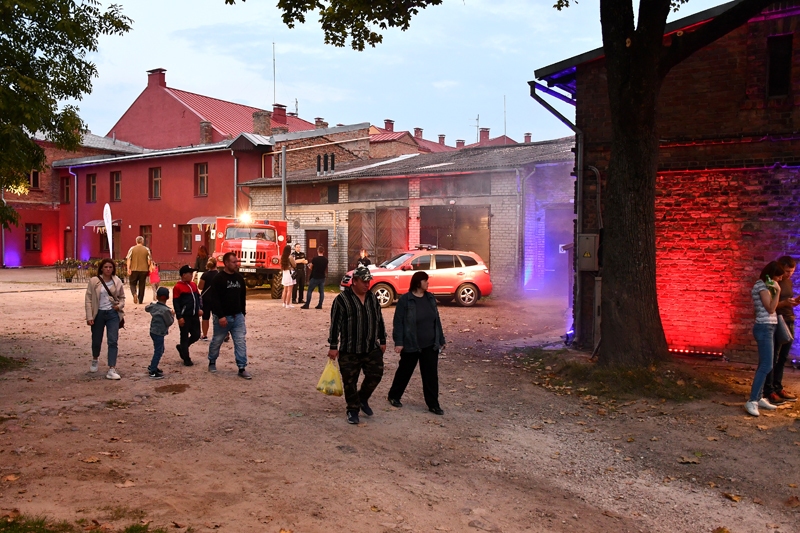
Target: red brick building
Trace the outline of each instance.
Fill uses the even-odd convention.
[[[394,131],[394,120],[386,119],[383,128],[372,125],[370,129],[370,158],[377,159],[416,153],[437,153],[453,151],[458,148],[446,145],[444,133],[438,136],[438,142],[424,139],[422,128],[414,128],[413,136],[410,131]]]
[[[800,133],[800,54],[796,53],[800,36],[800,2],[780,2],[772,5],[746,24],[698,52],[671,70],[664,83],[657,108],[660,148],[656,206],[658,302],[667,340],[672,350],[723,353],[736,356],[755,353],[755,344],[751,332],[754,316],[749,292],[764,264],[782,255],[800,256],[800,192]],[[580,234],[599,233],[603,185],[607,177],[611,132],[603,51],[598,49],[536,71],[535,75],[552,89],[539,85],[539,92],[549,92],[576,103],[576,127],[583,134],[582,205]],[[579,343],[589,347],[595,339],[595,279],[603,273],[587,270],[578,273],[582,288],[576,312],[580,320]],[[668,24],[665,40],[676,31],[691,31],[730,7],[732,2]],[[589,167],[599,170],[600,184]]]

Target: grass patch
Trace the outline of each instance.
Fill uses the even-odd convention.
[[[49,521],[43,518],[34,518],[21,516],[13,512],[7,512],[0,517],[0,533],[81,533],[85,528],[77,526],[64,521],[60,522]],[[132,524],[122,530],[122,533],[169,533],[165,528],[150,529],[149,525],[136,524]]]
[[[512,353],[516,358],[520,367],[536,376],[534,383],[554,391],[563,393],[599,396],[616,399],[643,397],[665,399],[682,402],[704,398],[711,392],[720,391],[720,385],[706,377],[693,372],[682,365],[672,362],[665,362],[645,368],[608,368],[583,359],[577,360],[568,356],[569,350],[545,350],[535,348],[517,351]]]
[[[2,373],[18,369],[24,367],[27,363],[27,359],[21,358],[20,359],[7,357],[5,356],[0,356],[0,373]]]
[[[125,519],[130,520],[142,520],[146,515],[145,511],[138,509],[132,509],[125,506],[114,506],[116,507],[107,506],[100,509],[107,512],[106,518],[111,521],[117,521]]]
[[[106,407],[110,408],[114,408],[125,409],[129,404],[130,403],[125,401],[114,399],[110,399],[112,400],[107,400],[105,403]]]

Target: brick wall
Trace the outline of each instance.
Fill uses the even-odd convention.
[[[419,146],[409,137],[395,141],[375,143],[370,143],[370,158],[375,159],[387,157],[395,157],[400,155],[418,153],[419,151]]]
[[[287,152],[287,172],[316,168],[318,155],[322,156],[331,154],[335,155],[336,165],[360,159],[367,159],[370,155],[370,149],[368,128],[316,137],[276,143],[274,150],[276,154],[273,158],[273,176],[280,176],[280,152],[284,145],[290,150],[300,148],[306,149]],[[336,142],[341,144],[328,144]]]

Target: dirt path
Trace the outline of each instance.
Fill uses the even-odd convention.
[[[753,372],[740,367],[709,365],[705,371],[723,374],[740,393],[686,404],[645,401],[609,406],[571,391],[557,394],[537,386],[508,353],[511,346],[556,339],[563,330],[563,311],[557,302],[506,302],[493,299],[469,310],[447,305],[441,308],[448,346],[440,366],[443,418],[426,411],[418,375],[413,378],[401,409],[393,409],[384,401],[398,359],[387,351],[387,371],[372,403],[376,413],[356,428],[344,422],[344,399],[324,397],[313,389],[325,362],[328,313],[333,294],[326,295],[325,311],[285,309],[261,293],[252,293],[248,303],[248,348],[253,381],[236,378],[231,346],[224,345],[216,376],[206,372],[202,343],[193,348],[194,368],[180,366],[176,351],[177,329],[171,330],[162,367],[168,378],[154,383],[145,376],[151,349],[144,306],[128,305],[127,325],[120,342],[119,383],[89,372],[89,333],[83,317],[83,291],[9,292],[52,288],[44,278],[25,282],[17,272],[12,280],[0,271],[0,355],[29,358],[27,367],[0,376],[0,507],[90,524],[92,520],[117,528],[143,519],[156,525],[231,532],[295,531],[401,532],[458,531],[598,531],[709,532],[724,525],[732,532],[800,531],[798,489],[789,485],[800,483],[800,407],[792,406],[756,420],[745,416],[740,406]],[[790,385],[800,391],[797,371],[787,370]],[[700,464],[679,464],[680,457],[696,458]]]

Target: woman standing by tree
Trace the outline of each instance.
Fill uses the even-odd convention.
[[[776,311],[780,298],[781,289],[779,283],[783,278],[785,274],[784,268],[777,262],[773,261],[766,265],[761,272],[759,279],[752,288],[751,293],[756,317],[753,331],[758,347],[759,360],[749,399],[744,408],[751,416],[759,416],[759,407],[768,410],[776,410],[775,406],[762,396],[764,384],[767,376],[772,369],[774,352],[774,334],[778,321]]]
[[[104,333],[107,332],[108,362],[109,369],[106,375],[106,379],[119,380],[120,376],[116,371],[116,366],[118,351],[118,335],[121,321],[124,315],[125,292],[123,283],[116,275],[116,265],[112,259],[106,258],[99,262],[97,276],[90,278],[85,296],[86,323],[91,326],[92,338],[92,360],[89,372],[98,372],[98,361]]]
[[[395,352],[400,354],[400,361],[388,397],[389,403],[395,407],[402,407],[401,399],[418,361],[423,385],[424,398],[430,412],[439,415],[445,414],[439,405],[438,392],[438,356],[446,343],[435,298],[428,290],[428,274],[420,270],[411,277],[409,292],[401,296],[396,307],[393,323],[393,339],[395,343]]]
[[[291,255],[291,246],[287,244],[283,250],[281,258],[282,280],[283,289],[282,298],[284,308],[292,308],[295,306],[291,304],[292,286],[295,284],[295,280],[292,276],[292,272],[296,267],[295,259]]]

